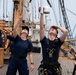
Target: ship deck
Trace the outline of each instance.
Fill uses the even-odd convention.
[[[61,63],[62,69],[62,75],[72,75],[73,70],[74,66],[74,61],[76,60],[71,60],[63,57],[59,57],[59,62]],[[38,75],[37,70],[41,60],[41,53],[33,53],[33,55],[35,66],[34,70],[31,72],[30,70],[30,75]],[[6,75],[6,71],[7,71],[8,64],[3,64],[5,65],[1,68],[0,69],[0,75]],[[28,64],[29,66],[29,61],[27,56]],[[16,75],[20,75],[18,73],[18,71]]]

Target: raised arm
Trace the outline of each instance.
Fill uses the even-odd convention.
[[[39,14],[41,15],[40,18],[40,39],[41,41],[44,37],[44,14],[43,13]],[[41,8],[39,8],[39,13],[41,10]]]
[[[20,14],[18,19],[15,25],[14,26],[13,32],[13,36],[16,37],[18,33],[17,32],[17,27],[18,27],[20,22],[21,22],[23,15],[24,14]]]
[[[62,36],[61,34],[60,39],[62,42],[65,40],[68,33],[68,30],[63,27],[59,26],[53,26],[56,27],[58,30],[59,28],[62,32]]]

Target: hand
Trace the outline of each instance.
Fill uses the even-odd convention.
[[[39,7],[38,11],[41,12],[41,7]],[[43,11],[44,13],[44,9],[43,7]]]
[[[30,68],[32,72],[34,68],[34,64],[30,64]]]
[[[39,7],[38,9],[39,13],[41,11],[41,7]]]

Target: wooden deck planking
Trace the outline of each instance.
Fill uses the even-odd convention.
[[[61,63],[62,69],[62,75],[72,75],[73,69],[74,67],[73,62],[75,61],[63,58],[59,58],[59,62]],[[34,70],[31,72],[30,71],[30,75],[38,75],[37,71],[38,72],[37,70],[41,60],[41,53],[33,53],[33,55],[35,66]],[[7,67],[9,65],[6,64],[5,63],[3,68],[0,68],[0,75],[6,75]],[[27,56],[28,64],[29,66],[30,64]],[[20,75],[18,73],[17,71],[17,75]]]
[[[71,60],[70,60],[62,58],[62,60],[60,57],[59,62],[61,63],[62,69],[62,75],[72,75],[73,69],[74,67],[73,62],[75,61]]]

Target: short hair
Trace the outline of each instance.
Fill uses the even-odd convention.
[[[58,35],[58,31],[56,27],[50,27],[49,31],[51,30],[51,28],[55,29]],[[56,36],[57,38],[57,35]],[[48,32],[48,33],[49,33],[49,32]]]
[[[58,35],[58,31],[56,27],[51,27],[49,31],[51,30],[51,28],[55,29]]]
[[[29,30],[28,26],[22,26],[22,30],[25,29],[29,32]]]

